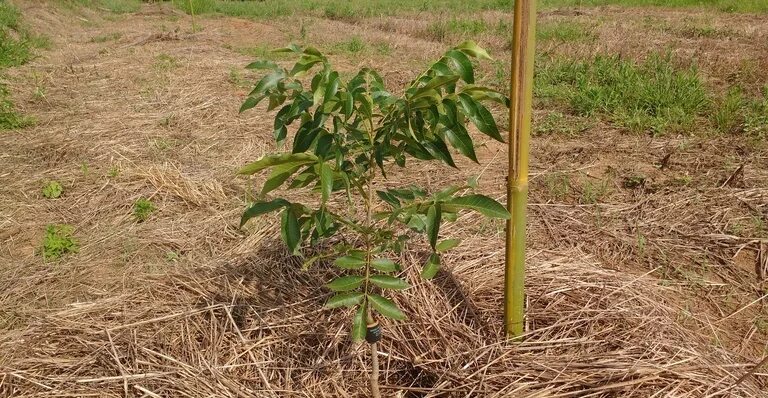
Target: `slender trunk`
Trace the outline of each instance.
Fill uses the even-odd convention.
[[[370,377],[370,382],[371,396],[375,398],[380,398],[379,383],[378,384],[379,373],[378,350],[377,351],[378,342],[370,344],[372,364],[372,369]]]

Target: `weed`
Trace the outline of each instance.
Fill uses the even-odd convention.
[[[685,174],[679,175],[675,177],[674,176],[673,182],[675,185],[682,186],[687,186],[691,184],[694,178],[687,173]]]
[[[736,132],[743,127],[743,117],[744,99],[740,88],[736,87],[732,87],[721,102],[713,115],[713,121],[718,132],[723,133],[732,133]]]
[[[179,254],[174,251],[167,251],[165,255],[165,260],[168,262],[177,262],[179,258]]]
[[[90,42],[95,43],[102,43],[110,41],[114,41],[119,40],[122,36],[122,34],[118,32],[114,32],[112,33],[107,33],[95,36],[90,39]]]
[[[50,260],[59,258],[64,255],[70,253],[74,253],[78,251],[78,243],[72,236],[74,229],[72,226],[64,224],[52,224],[47,225],[45,235],[43,241],[42,248],[40,252],[45,260]]]
[[[87,175],[89,172],[89,167],[87,163],[86,162],[82,162],[80,166],[80,169],[83,175]]]
[[[50,181],[42,188],[42,193],[44,197],[50,199],[54,199],[60,197],[63,192],[63,188],[61,184],[57,181]]]
[[[156,209],[153,203],[148,199],[144,198],[140,198],[134,203],[133,208],[133,214],[135,219],[139,222],[146,221],[149,217]]]
[[[536,34],[537,40],[544,41],[573,42],[592,42],[596,40],[597,36],[590,25],[576,22],[565,21],[559,22],[538,24]]]
[[[695,68],[676,70],[669,56],[654,55],[642,63],[636,63],[617,57],[600,56],[588,61],[558,59],[542,62],[537,74],[535,91],[538,96],[567,102],[577,115],[587,116],[601,114],[617,124],[634,131],[646,131],[655,134],[670,132],[689,132],[693,130],[695,118],[704,114],[710,104],[707,94]]]
[[[392,53],[392,49],[389,43],[385,42],[378,42],[374,44],[374,48],[377,54],[384,56],[388,56]]]
[[[20,114],[15,111],[13,103],[10,98],[10,93],[6,86],[0,81],[0,130],[10,130],[22,128],[34,124],[34,119]]]
[[[489,25],[483,20],[457,19],[437,21],[428,25],[426,29],[426,35],[429,39],[442,42],[452,38],[453,36],[468,37],[476,36],[489,30]]]
[[[352,54],[357,54],[365,50],[367,47],[366,43],[358,36],[354,36],[349,40],[338,43],[335,47],[340,50]]]
[[[570,191],[570,179],[567,174],[560,172],[554,172],[556,173],[549,174],[544,177],[545,182],[549,196],[557,200],[562,201],[567,197]]]
[[[560,135],[570,137],[574,137],[587,128],[587,122],[581,118],[571,116],[569,117],[557,111],[547,113],[542,119],[537,121],[534,125],[533,135]]]
[[[160,71],[168,71],[177,68],[179,65],[177,58],[164,53],[162,53],[157,56],[154,64],[154,68]]]
[[[624,188],[631,189],[639,188],[644,186],[646,182],[646,177],[642,175],[633,175],[623,178],[623,184]]]
[[[600,180],[596,182],[591,179],[587,179],[582,182],[580,202],[582,204],[595,204],[599,202],[609,191],[609,187],[607,181]]]
[[[114,178],[120,175],[120,170],[118,166],[116,165],[114,165],[110,167],[108,171],[107,176],[111,178]]]

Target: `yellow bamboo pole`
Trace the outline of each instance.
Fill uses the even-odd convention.
[[[505,276],[505,329],[508,337],[518,337],[524,333],[524,317],[525,295],[524,284],[525,268],[526,220],[526,209],[528,193],[528,172],[529,142],[531,126],[534,55],[535,45],[535,21],[536,17],[535,0],[515,0],[511,68],[509,134],[509,150],[508,195],[507,206],[512,216],[507,222],[506,237]]]

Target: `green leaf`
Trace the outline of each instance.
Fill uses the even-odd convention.
[[[333,189],[334,175],[333,171],[330,166],[326,163],[320,163],[320,176],[322,196],[322,201],[323,203],[327,202],[331,194]]]
[[[509,219],[510,215],[506,208],[492,198],[478,194],[468,195],[454,198],[445,202],[445,205],[461,208],[474,210],[488,217],[505,219]]]
[[[250,219],[273,211],[290,205],[290,203],[283,199],[275,199],[268,202],[257,202],[252,204],[243,214],[241,218],[240,227],[241,227]]]
[[[494,90],[487,87],[472,85],[467,85],[463,86],[461,92],[468,94],[473,98],[478,101],[483,101],[490,100],[496,102],[505,106],[508,108],[510,106],[510,102],[509,98],[500,92]]]
[[[372,305],[374,309],[382,315],[396,320],[402,320],[406,319],[405,314],[399,309],[395,303],[388,299],[376,294],[369,294],[368,297],[368,302]]]
[[[334,265],[340,268],[345,269],[359,269],[365,266],[365,260],[361,258],[354,256],[345,256],[338,258],[334,261]]]
[[[474,74],[471,62],[463,52],[456,50],[450,50],[445,55],[443,61],[453,70],[467,83],[474,83]]]
[[[351,336],[352,340],[356,342],[361,341],[365,338],[367,327],[365,306],[364,304],[359,307],[354,316],[353,320],[353,324]]]
[[[249,69],[278,69],[278,65],[271,61],[267,60],[258,60],[249,64],[244,68]]]
[[[383,289],[403,290],[408,288],[411,286],[406,282],[399,278],[387,275],[371,275],[370,278],[370,282]]]
[[[289,178],[301,168],[304,163],[286,163],[275,166],[262,187],[261,194],[264,195],[279,187]]]
[[[421,275],[424,279],[431,279],[435,277],[438,272],[440,268],[440,261],[441,263],[440,256],[436,253],[432,253],[427,262],[422,270]]]
[[[398,267],[396,263],[389,259],[383,258],[379,258],[371,260],[371,267],[379,271],[384,272],[394,272],[398,270]]]
[[[465,128],[461,124],[457,124],[449,128],[445,128],[443,131],[445,138],[448,142],[462,154],[477,163],[479,163],[477,159],[472,140]]]
[[[250,97],[256,94],[262,94],[271,89],[276,87],[279,81],[286,77],[285,73],[282,69],[278,69],[266,75],[258,82],[253,90],[249,94]]]
[[[325,307],[330,309],[334,308],[345,307],[352,307],[359,304],[362,300],[365,294],[358,292],[352,292],[350,293],[343,293],[337,294],[328,299],[325,305]]]
[[[455,247],[460,243],[460,239],[449,239],[442,241],[438,244],[437,244],[435,248],[437,252],[445,252]]]
[[[461,51],[470,56],[479,58],[483,59],[492,60],[489,54],[484,49],[479,46],[473,41],[469,40],[471,41],[466,41],[458,45],[455,49]]]
[[[258,105],[258,103],[266,97],[265,95],[260,95],[256,97],[250,96],[246,98],[246,99],[241,106],[239,110],[239,114]]]
[[[377,196],[384,201],[390,204],[391,206],[396,207],[400,207],[400,201],[392,194],[388,192],[384,191],[377,191]]]
[[[277,165],[289,163],[302,164],[307,164],[316,162],[318,160],[316,155],[304,153],[298,153],[296,154],[281,154],[265,156],[257,161],[249,164],[240,169],[238,173],[244,175],[250,175],[258,172],[266,168]]]
[[[298,220],[291,207],[287,207],[282,213],[281,232],[281,236],[292,254],[296,254],[298,251],[299,244],[301,240],[301,232]]]
[[[342,276],[335,279],[326,285],[330,289],[337,292],[353,290],[361,286],[364,280],[363,276],[353,275],[345,275],[347,276]]]
[[[461,93],[458,97],[463,109],[465,113],[476,127],[483,133],[500,142],[505,142],[499,133],[498,128],[492,115],[485,106],[482,105],[469,95],[465,93]]]
[[[438,75],[429,80],[425,85],[419,88],[419,91],[432,89],[436,89],[443,86],[452,84],[456,82],[461,78],[457,75]]]
[[[433,249],[436,247],[441,219],[441,213],[440,204],[435,204],[430,206],[427,213],[426,229],[430,244]]]

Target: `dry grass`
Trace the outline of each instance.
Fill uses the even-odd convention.
[[[235,114],[246,89],[230,82],[229,71],[251,60],[229,49],[260,45],[273,47],[298,38],[299,26],[221,18],[197,20],[203,30],[193,32],[188,18],[158,4],[145,5],[140,14],[107,19],[98,11],[70,11],[19,1],[31,25],[44,32],[56,31],[54,48],[30,65],[9,71],[17,104],[40,122],[34,127],[0,136],[0,396],[27,397],[78,396],[224,396],[366,396],[367,350],[347,339],[347,314],[321,309],[328,292],[322,286],[333,272],[323,265],[305,272],[281,250],[274,220],[264,219],[243,232],[236,227],[249,186],[232,171],[270,149],[271,125],[267,114]],[[768,369],[754,366],[767,354],[768,318],[765,299],[768,268],[768,236],[762,226],[768,206],[766,146],[737,138],[633,137],[593,119],[588,130],[575,136],[549,135],[534,140],[528,290],[528,334],[522,343],[506,343],[501,336],[502,226],[463,216],[464,224],[442,232],[464,239],[460,249],[445,259],[448,268],[433,282],[418,281],[422,252],[402,257],[408,279],[419,282],[396,299],[411,319],[387,325],[380,349],[385,396],[646,397],[760,397],[768,387]],[[320,46],[330,49],[340,41],[328,32],[348,31],[368,43],[387,42],[393,52],[376,65],[394,87],[447,45],[423,38],[424,22],[408,16],[360,20],[356,24],[318,19],[305,21]],[[595,44],[545,44],[544,50],[573,54],[616,50],[624,36],[626,56],[641,57],[659,43],[641,44],[643,16],[608,9]],[[462,174],[426,166],[413,181],[432,187],[481,173],[481,186],[499,198],[504,190],[503,148],[489,141],[480,154],[482,166],[467,164]],[[46,264],[36,255],[46,223],[72,223],[80,252]],[[765,63],[760,42],[737,37],[742,56],[727,59],[735,65],[743,58]],[[334,61],[349,70],[382,57],[364,50],[361,54],[334,54]],[[146,197],[158,208],[141,224],[132,219],[132,203]],[[742,29],[765,36],[765,19],[728,15]],[[51,178],[61,182],[65,193],[57,200],[44,200],[39,189]],[[565,194],[550,193],[548,179],[555,174],[570,184]],[[687,51],[673,36],[677,30],[659,30],[651,36]],[[726,76],[714,61],[702,65],[715,85]],[[45,100],[35,100],[27,85],[32,76],[45,87]],[[691,12],[663,14],[670,24],[684,25]],[[104,32],[120,33],[117,40],[96,43],[91,39]],[[605,192],[587,201],[585,191],[604,183]],[[504,59],[504,41],[490,42],[495,54]],[[628,188],[622,181],[641,174],[644,183]],[[701,44],[724,38],[679,38]],[[493,12],[483,17],[491,21],[507,17]],[[542,16],[556,21],[568,16],[554,13]],[[758,73],[751,84],[760,84],[766,78]],[[404,183],[407,178],[393,176],[391,183]]]

